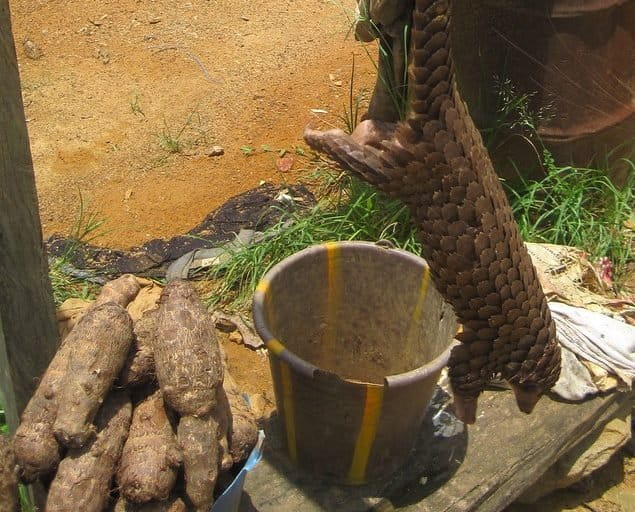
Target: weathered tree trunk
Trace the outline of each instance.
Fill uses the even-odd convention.
[[[7,0],[0,0],[0,370],[0,397],[6,409],[10,429],[14,431],[18,422],[18,416],[24,408],[37,383],[37,378],[43,373],[57,348],[57,335],[48,269],[44,253],[34,176],[22,99],[15,47],[13,41]]]

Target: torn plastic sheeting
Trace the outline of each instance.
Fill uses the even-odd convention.
[[[230,485],[216,501],[209,512],[238,512],[245,480],[248,472],[255,468],[262,458],[263,446],[265,435],[261,429],[258,434],[258,439],[256,444],[243,467]]]
[[[234,239],[218,247],[203,249],[197,249],[184,254],[170,265],[166,273],[166,279],[168,282],[174,279],[188,279],[190,272],[200,269],[213,267],[227,262],[231,257],[233,253],[250,245],[267,239],[275,236],[285,230],[293,224],[293,219],[287,219],[278,229],[271,231],[263,232],[246,229],[241,229]],[[284,195],[280,196],[280,201],[284,201]]]
[[[224,263],[230,259],[233,251],[243,248],[251,244],[255,237],[256,231],[247,229],[241,229],[234,240],[226,243],[219,247],[204,249],[196,249],[185,254],[180,257],[171,264],[166,272],[166,280],[169,282],[174,279],[188,279],[190,271],[199,268],[206,268]]]

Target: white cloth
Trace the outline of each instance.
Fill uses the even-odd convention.
[[[591,362],[618,376],[631,389],[635,376],[635,327],[613,319],[602,314],[556,302],[550,302],[549,306],[556,324],[558,340],[560,344],[573,352],[581,358]]]
[[[598,389],[594,383],[590,373],[587,369],[577,358],[575,354],[565,347],[561,345],[561,370],[559,379],[550,391],[567,400],[572,401],[581,401],[587,397],[597,395]]]

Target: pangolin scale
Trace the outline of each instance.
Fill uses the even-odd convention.
[[[481,138],[456,87],[449,34],[450,0],[417,0],[413,9],[409,87],[410,108],[407,120],[398,124],[386,135],[386,125],[365,120],[350,136],[340,130],[318,131],[306,128],[305,139],[312,148],[326,153],[344,168],[390,195],[401,199],[410,206],[422,237],[424,258],[428,261],[436,287],[454,309],[464,328],[457,338],[462,342],[453,349],[449,363],[449,373],[457,415],[468,424],[475,421],[478,396],[494,376],[500,375],[510,383],[520,409],[529,414],[538,400],[558,379],[560,370],[560,352],[546,299],[527,251],[522,241],[509,204]]]

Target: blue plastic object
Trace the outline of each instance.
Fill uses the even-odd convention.
[[[262,450],[265,437],[264,431],[260,430],[258,435],[258,439],[256,444],[249,456],[244,466],[240,471],[231,484],[225,491],[216,501],[209,512],[238,512],[243,488],[247,473],[253,469],[258,464],[262,457]]]

